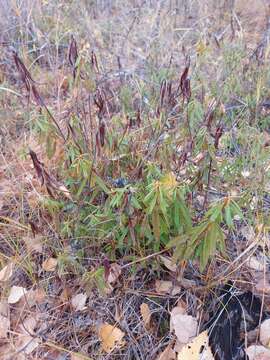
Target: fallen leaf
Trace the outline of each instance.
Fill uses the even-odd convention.
[[[183,306],[178,304],[178,305],[171,310],[171,319],[173,316],[173,318],[177,316],[178,315],[186,315],[186,311],[184,306],[183,308]],[[173,328],[171,328],[170,330],[172,333],[173,329]],[[171,324],[172,326],[172,321]]]
[[[8,299],[8,303],[10,304],[14,304],[18,302],[27,292],[28,291],[24,288],[19,286],[12,286]]]
[[[55,271],[57,264],[57,259],[52,257],[47,259],[42,263],[42,267],[44,271],[51,272]]]
[[[251,256],[248,261],[247,264],[248,267],[253,270],[258,271],[263,271],[265,267],[264,263],[262,262],[264,261],[259,261],[255,256]]]
[[[196,281],[189,279],[183,278],[182,276],[178,276],[177,279],[177,280],[181,286],[182,287],[186,289],[192,288],[197,286]]]
[[[9,312],[9,306],[7,302],[6,301],[2,301],[1,303],[0,301],[0,314],[6,317],[8,316]]]
[[[256,239],[256,235],[254,230],[252,226],[246,225],[248,226],[243,226],[240,230],[241,235],[245,237],[248,241],[252,241],[255,237]]]
[[[180,353],[186,344],[182,343],[181,343],[177,338],[173,349],[176,353]]]
[[[247,356],[248,354],[249,360],[270,360],[270,349],[267,349],[266,347],[259,345],[252,345],[247,348],[246,352]]]
[[[82,360],[86,359],[91,360],[90,358],[82,354],[78,353],[72,353],[71,355],[71,359],[69,360]]]
[[[261,323],[260,330],[260,342],[263,344],[261,345],[267,346],[269,344],[270,338],[270,319],[267,319]]]
[[[63,185],[59,185],[58,188],[59,191],[63,192],[66,197],[70,200],[72,200],[72,197],[70,191],[66,188],[67,187]]]
[[[260,279],[256,282],[255,287],[255,288],[259,293],[270,294],[270,285],[269,280],[263,277],[263,278]]]
[[[177,360],[214,360],[214,357],[211,350],[209,346],[209,341],[207,333],[207,331],[204,331],[195,338],[192,341],[185,345],[179,354]]]
[[[12,344],[4,343],[5,344],[0,344],[0,359],[3,360],[8,360],[12,359],[17,360],[26,360],[24,354],[18,353],[20,354],[16,354],[16,350]]]
[[[168,257],[160,255],[160,257],[159,257],[162,262],[167,269],[173,272],[176,272],[177,270],[177,265]]]
[[[115,313],[114,318],[116,322],[120,322],[122,317],[121,312],[120,305],[116,303],[115,306]]]
[[[22,333],[29,334],[33,334],[34,332],[34,330],[37,325],[38,320],[37,317],[33,316],[30,316],[23,320],[24,321],[20,324],[19,328]]]
[[[189,342],[192,338],[196,336],[198,324],[196,318],[193,317],[182,313],[183,311],[181,307],[174,307],[171,312],[170,325],[170,329],[175,332],[177,338],[180,342],[185,344]]]
[[[24,351],[23,352],[28,355],[32,353],[39,345],[41,341],[38,337],[35,336],[35,329],[37,325],[38,321],[38,317],[32,316],[29,317],[23,320],[19,327],[20,334],[17,339],[15,343],[16,348],[18,352]]]
[[[176,358],[176,354],[175,352],[169,344],[162,353],[158,356],[156,360],[175,360]]]
[[[111,284],[115,283],[117,279],[118,279],[121,274],[121,266],[116,263],[114,263],[110,265],[110,268],[108,278],[107,280],[109,284]]]
[[[44,301],[46,295],[45,291],[41,288],[38,288],[34,290],[32,289],[28,291],[27,292],[25,297],[26,303],[27,306],[30,307],[40,304]]]
[[[76,311],[81,311],[85,309],[87,309],[86,308],[85,304],[87,299],[87,295],[85,293],[81,293],[72,297],[71,302],[72,306],[75,310]]]
[[[159,293],[169,294],[173,296],[181,292],[181,287],[176,285],[173,285],[172,281],[170,281],[156,280],[155,285],[156,292]]]
[[[123,346],[124,344],[123,338],[125,335],[120,329],[107,323],[105,323],[100,326],[99,331],[99,338],[101,342],[102,347],[105,352],[109,353],[117,346]]]
[[[247,340],[248,344],[256,343],[258,338],[259,338],[259,331],[260,329],[258,327],[254,329],[247,332]]]
[[[66,303],[68,302],[70,298],[71,292],[69,288],[64,288],[62,292],[61,293],[59,298],[61,303]]]
[[[40,343],[40,339],[37,337],[33,337],[29,335],[20,335],[16,343],[17,350],[18,352],[22,351],[28,355],[32,353],[39,345]]]
[[[255,360],[270,360],[270,354],[263,353],[261,354],[260,354],[256,356],[255,355]]]
[[[7,338],[7,336],[10,326],[10,321],[8,317],[4,316],[1,313],[0,316],[0,338]]]
[[[23,237],[23,240],[25,244],[27,249],[29,252],[33,252],[42,253],[43,251],[43,236],[41,235],[38,235],[34,236],[27,236]]]
[[[0,272],[0,281],[4,282],[10,279],[13,274],[14,264],[11,262],[3,268]]]
[[[114,289],[112,285],[108,283],[106,284],[105,285],[102,290],[104,293],[104,294],[108,295],[112,293]]]
[[[140,306],[140,310],[144,324],[146,329],[149,329],[150,325],[151,317],[151,312],[149,307],[148,304],[144,303],[143,302]]]

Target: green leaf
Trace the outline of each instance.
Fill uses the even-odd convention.
[[[190,240],[189,242],[190,244],[194,244],[204,232],[207,228],[209,226],[209,222],[208,221],[204,221],[192,229],[191,234]]]
[[[237,203],[233,200],[231,200],[230,203],[231,209],[231,213],[232,211],[233,216],[238,215],[241,219],[243,218],[243,214],[241,209]]]
[[[228,203],[227,207],[226,205],[224,210],[225,218],[224,216],[225,220],[225,221],[228,227],[231,229],[234,227],[231,211],[230,205]]]
[[[136,196],[132,196],[131,199],[131,204],[134,208],[138,209],[142,209],[142,208],[139,202],[135,197]]]
[[[183,201],[180,201],[178,205],[179,205],[179,209],[182,217],[184,219],[184,223],[188,232],[192,227],[192,222],[190,214],[188,209],[184,203]]]
[[[206,215],[209,216],[209,220],[212,222],[214,222],[218,220],[221,221],[222,215],[222,210],[223,204],[220,204],[218,203],[209,210]]]
[[[129,229],[130,228],[126,227],[122,229],[121,230],[121,234],[117,240],[117,244],[119,249],[123,249],[124,247],[124,240],[127,235],[129,231]]]
[[[84,178],[81,183],[76,195],[78,197],[80,196],[86,184],[88,179],[86,178]]]
[[[177,201],[174,201],[173,214],[174,225],[177,231],[180,231],[181,226],[180,223],[180,210],[179,205]]]
[[[179,236],[178,236],[171,238],[167,245],[168,248],[181,246],[185,244],[187,244],[188,238],[190,238],[186,235],[181,235]]]
[[[168,226],[169,226],[168,216],[167,211],[168,204],[166,202],[163,192],[163,191],[160,187],[159,192],[159,202],[160,208],[161,210],[165,220]]]
[[[225,237],[222,230],[220,226],[217,228],[218,234],[218,248],[224,257],[226,254],[226,248],[225,241]]]
[[[147,195],[145,196],[144,201],[145,204],[148,204],[154,196],[155,192],[155,190],[152,186],[152,183],[151,185],[151,189]],[[148,185],[147,189],[149,187]]]
[[[147,214],[151,214],[152,213],[155,206],[156,206],[157,200],[157,193],[156,192],[148,205],[147,211],[146,209]]]
[[[215,223],[213,223],[208,233],[209,233],[208,239],[209,243],[209,253],[210,255],[214,255],[216,251],[216,249],[217,243],[220,237],[220,232],[219,234],[220,228],[219,224]]]
[[[106,194],[110,194],[110,191],[103,180],[96,174],[92,174],[93,178],[93,179]]]
[[[155,209],[152,213],[152,221],[153,231],[155,239],[155,250],[157,251],[159,250],[160,240],[160,217],[159,213],[157,209]]]
[[[186,251],[186,245],[178,245],[173,254],[173,258],[172,256],[173,261],[175,261],[179,260],[184,259],[185,249]]]

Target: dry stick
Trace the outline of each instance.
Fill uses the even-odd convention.
[[[51,348],[55,349],[59,351],[62,351],[70,355],[76,355],[77,358],[84,360],[93,360],[93,358],[91,358],[82,354],[71,351],[61,346],[56,344],[51,341],[47,341],[43,344]]]
[[[263,248],[264,258],[264,265],[263,274],[264,286],[265,288],[266,276],[266,256],[265,252],[266,244],[266,238],[264,235],[264,244]],[[265,291],[263,291],[262,296],[261,305],[259,321],[259,325],[258,323],[259,328],[261,327],[261,323],[263,315],[263,310],[265,299]],[[259,338],[259,333],[258,331],[256,338],[256,343],[258,342]]]
[[[156,253],[148,255],[148,256],[135,260],[122,266],[121,269],[124,269],[133,265],[137,263],[139,263],[149,259],[157,256],[167,251],[168,251],[168,249],[164,249]]]

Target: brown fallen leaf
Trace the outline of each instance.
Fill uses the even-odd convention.
[[[3,343],[5,344],[0,344],[0,359],[3,360],[8,360],[12,359],[17,360],[26,360],[25,355],[21,353],[18,354],[15,349],[13,344],[7,343]]]
[[[8,303],[10,304],[14,304],[18,302],[25,294],[26,296],[27,291],[24,287],[16,286],[12,286],[8,299]]]
[[[255,285],[255,290],[261,294],[263,293],[266,294],[270,294],[270,284],[268,279],[263,277],[259,279],[258,280]]]
[[[150,328],[151,316],[151,312],[149,307],[148,304],[144,303],[143,302],[140,306],[140,310],[144,324],[145,328],[148,329]]]
[[[61,304],[66,303],[70,300],[71,294],[71,290],[68,288],[64,288],[60,295],[59,299]]]
[[[259,328],[256,328],[247,332],[247,340],[248,344],[256,343],[258,338],[259,338]]]
[[[3,338],[7,338],[7,335],[10,328],[10,319],[6,316],[2,316],[4,315],[0,314],[0,339]]]
[[[168,345],[162,353],[158,356],[156,360],[175,360],[176,358],[176,354],[174,350],[172,349],[171,345]]]
[[[206,360],[214,360],[214,357],[211,350],[209,346],[209,341],[207,333],[207,331],[204,331],[195,338],[192,341],[185,345],[179,354],[177,360],[197,360],[201,359]]]
[[[38,337],[35,336],[35,329],[37,325],[38,321],[38,318],[34,316],[31,316],[27,318],[20,324],[19,329],[19,335],[15,343],[16,348],[18,352],[23,352],[28,355],[32,353],[39,345],[41,341]]]
[[[182,308],[180,307],[176,307],[171,310],[170,327],[171,331],[174,331],[178,340],[181,342],[179,343],[185,344],[189,342],[192,338],[196,336],[198,325],[197,319],[189,315],[184,314]]]
[[[166,256],[164,256],[160,255],[159,257],[161,261],[167,269],[173,272],[176,272],[177,270],[177,266],[172,260],[172,259]]]
[[[51,272],[55,271],[57,264],[57,259],[52,257],[47,259],[42,263],[42,268],[44,271]]]
[[[183,303],[179,302],[171,311],[171,316],[174,317],[179,314],[182,315],[186,314],[186,309]]]
[[[246,352],[247,356],[248,354],[249,360],[270,360],[270,349],[260,345],[252,345],[247,348]]]
[[[12,277],[14,268],[14,264],[11,262],[3,268],[0,272],[0,281],[3,282],[7,281]]]
[[[180,353],[186,344],[182,343],[181,343],[177,338],[174,346],[173,349],[176,353]]]
[[[170,281],[156,280],[155,284],[155,288],[157,293],[169,294],[173,296],[181,292],[181,287],[176,285],[173,285],[172,281]]]
[[[119,346],[119,347],[123,346],[125,342],[124,341],[123,339],[125,335],[120,329],[107,323],[105,323],[100,326],[98,334],[100,339],[102,348],[105,352],[110,353],[115,347]]]
[[[120,265],[116,263],[114,263],[110,265],[110,267],[109,272],[107,280],[109,284],[111,284],[115,283],[121,274],[122,270]]]
[[[270,339],[270,319],[267,319],[263,321],[260,326],[260,334],[259,338],[262,345],[267,346],[268,346]]]
[[[9,306],[7,302],[8,301],[1,301],[0,304],[0,314],[6,317],[9,316]]]
[[[265,267],[265,265],[262,260],[260,262],[255,256],[251,256],[248,261],[247,264],[248,267],[253,270],[258,271],[263,271]]]
[[[72,307],[73,307],[75,311],[81,311],[85,309],[87,309],[86,308],[85,304],[87,299],[87,295],[85,293],[81,293],[72,297],[71,301]]]
[[[38,304],[41,304],[44,300],[46,296],[46,295],[45,291],[41,288],[38,288],[34,290],[32,289],[28,291],[27,292],[25,296],[25,305],[30,308]]]
[[[246,225],[248,226],[243,226],[240,230],[241,235],[245,237],[248,241],[252,241],[255,237],[256,239],[256,235],[254,230],[252,226]]]
[[[72,200],[72,197],[70,192],[66,187],[65,185],[59,185],[58,188],[59,191],[63,192],[64,195],[70,200]]]
[[[121,274],[122,271],[121,266],[116,263],[112,263],[114,264],[110,264],[105,271],[104,277],[105,283],[103,290],[106,295],[108,295],[112,293],[114,289],[113,285],[118,279]]]
[[[82,354],[78,353],[72,353],[71,355],[71,359],[69,360],[82,360],[87,359],[91,360],[90,358]]]
[[[23,240],[25,244],[27,249],[29,252],[33,252],[42,253],[43,249],[43,236],[39,234],[35,236],[27,236],[23,237]]]

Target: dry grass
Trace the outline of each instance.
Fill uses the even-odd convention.
[[[71,297],[86,287],[81,281],[84,270],[91,272],[101,265],[106,255],[96,247],[86,246],[86,255],[82,264],[77,264],[74,258],[75,239],[61,237],[60,230],[63,218],[59,215],[54,217],[41,202],[48,195],[36,176],[31,160],[28,156],[28,147],[35,151],[52,174],[57,177],[59,164],[63,158],[63,145],[60,139],[56,145],[57,149],[53,159],[48,159],[32,128],[38,116],[32,99],[28,101],[26,92],[13,61],[11,50],[15,48],[37,82],[42,96],[63,130],[67,116],[77,111],[78,99],[85,99],[94,86],[91,81],[84,81],[82,88],[68,92],[68,82],[72,80],[72,72],[67,60],[68,46],[72,33],[76,38],[83,58],[95,55],[98,64],[97,81],[113,99],[118,99],[122,84],[139,91],[144,82],[155,88],[157,80],[147,74],[152,73],[162,74],[164,68],[180,75],[188,53],[196,71],[197,51],[208,51],[211,63],[204,63],[205,77],[223,85],[223,75],[219,68],[222,60],[219,44],[234,42],[247,48],[250,55],[263,43],[267,45],[269,5],[267,1],[187,1],[137,1],[133,0],[61,2],[35,0],[11,1],[0,0],[0,22],[3,30],[0,35],[0,156],[0,259],[1,267],[12,261],[16,268],[12,277],[8,282],[1,284],[1,303],[5,302],[11,286],[15,285],[45,292],[30,305],[29,300],[21,299],[19,304],[9,305],[10,331],[8,338],[0,341],[0,359],[77,359],[71,354],[79,352],[87,359],[155,359],[166,345],[175,342],[174,336],[169,333],[169,311],[181,297],[186,301],[189,313],[195,316],[199,314],[202,324],[208,321],[205,309],[216,309],[215,290],[230,278],[236,289],[249,290],[261,296],[261,291],[255,287],[258,274],[245,266],[250,256],[256,252],[268,235],[267,231],[256,230],[256,239],[250,238],[246,243],[250,250],[242,256],[244,250],[237,231],[233,234],[228,250],[233,262],[220,257],[210,265],[206,273],[200,274],[197,262],[182,264],[181,275],[196,284],[193,289],[183,287],[180,297],[156,293],[155,282],[157,278],[167,279],[177,283],[177,276],[164,269],[155,257],[146,262],[125,270],[111,294],[106,296],[98,291],[95,284],[87,288],[88,296],[87,309],[77,313],[70,304]],[[103,321],[118,325],[125,333],[126,346],[109,354],[102,352],[96,329]],[[32,354],[26,355],[16,342],[21,331],[20,325],[31,315],[37,318],[33,331],[41,343]],[[42,271],[42,264],[45,259],[63,254],[68,258],[68,265],[53,273]],[[145,329],[139,309],[141,304],[146,302],[151,309],[153,322],[151,331]],[[43,253],[33,250],[34,237],[33,224],[38,228],[36,236],[43,245]],[[269,298],[263,294],[262,299],[267,309]],[[213,293],[214,302],[209,296],[209,288]],[[116,259],[123,266],[126,259]]]

